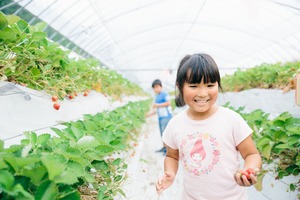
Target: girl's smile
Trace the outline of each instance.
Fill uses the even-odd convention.
[[[201,82],[197,84],[192,83],[188,83],[186,82],[183,87],[183,97],[186,103],[189,107],[188,114],[192,119],[201,120],[199,119],[204,119],[210,116],[215,113],[216,109],[214,105],[217,99],[218,93],[218,83],[204,83],[204,79],[202,78]]]

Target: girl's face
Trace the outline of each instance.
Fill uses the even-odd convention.
[[[183,97],[186,103],[189,107],[188,112],[189,117],[193,119],[205,119],[215,113],[216,109],[214,105],[217,99],[218,95],[218,84],[217,82],[213,83],[208,83],[204,84],[204,79],[203,77],[200,84],[194,84],[185,82],[183,88]]]

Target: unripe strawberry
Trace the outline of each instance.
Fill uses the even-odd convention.
[[[52,101],[55,102],[58,100],[58,97],[54,95],[53,97],[52,95]]]

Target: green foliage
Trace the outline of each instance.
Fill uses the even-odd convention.
[[[295,77],[295,75],[300,73],[300,62],[288,62],[283,64],[282,63],[272,64],[263,64],[243,71],[239,69],[232,75],[225,75],[222,79],[222,86],[225,91],[240,91],[253,88],[277,88],[281,89],[286,90],[294,89],[295,87],[293,80]]]
[[[93,59],[74,59],[69,56],[70,51],[63,50],[57,43],[48,40],[46,33],[42,31],[47,24],[41,22],[31,27],[26,21],[17,16],[11,15],[6,16],[0,12],[0,80],[5,80],[21,84],[37,90],[45,90],[48,94],[56,95],[61,99],[65,98],[67,94],[73,94],[77,92],[82,92],[93,89],[97,91],[111,96],[115,99],[119,98],[123,95],[138,95],[145,94],[141,88],[136,84],[132,83],[114,71],[100,67],[98,61]]]
[[[266,172],[269,171],[275,174],[275,179],[281,179],[286,176],[299,176],[300,172],[300,118],[295,118],[287,112],[281,114],[272,120],[268,119],[269,114],[264,113],[260,108],[249,113],[244,113],[242,108],[235,109],[227,104],[224,106],[227,106],[241,114],[242,117],[246,120],[250,127],[254,130],[253,134],[253,138],[259,151],[261,154],[265,166],[269,166],[270,163],[276,167],[274,168],[269,168],[262,170]],[[289,188],[293,191],[297,189],[300,190],[298,183],[292,183]],[[298,188],[296,187],[298,184]]]
[[[150,101],[130,102],[126,106],[118,108],[110,112],[105,112],[94,115],[85,115],[83,120],[64,123],[65,129],[51,128],[58,135],[51,137],[50,133],[45,133],[38,135],[34,132],[28,132],[24,133],[26,138],[21,141],[19,145],[13,145],[8,148],[4,148],[4,142],[0,140],[0,199],[8,200],[11,199],[26,199],[30,200],[37,199],[79,199],[85,195],[92,196],[99,199],[112,199],[117,195],[125,195],[120,186],[126,177],[126,171],[127,165],[124,159],[120,154],[131,148],[130,143],[132,139],[137,137],[140,128],[144,121],[144,117],[150,106]],[[93,188],[87,187],[91,184]]]

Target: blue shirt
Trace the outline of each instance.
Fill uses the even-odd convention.
[[[167,117],[168,118],[172,117],[172,113],[171,106],[166,106],[168,107],[158,107],[157,110],[158,118],[163,118]],[[155,99],[155,103],[162,104],[160,103],[164,103],[170,101],[170,97],[168,93],[164,91],[160,92],[160,93],[156,95]]]

